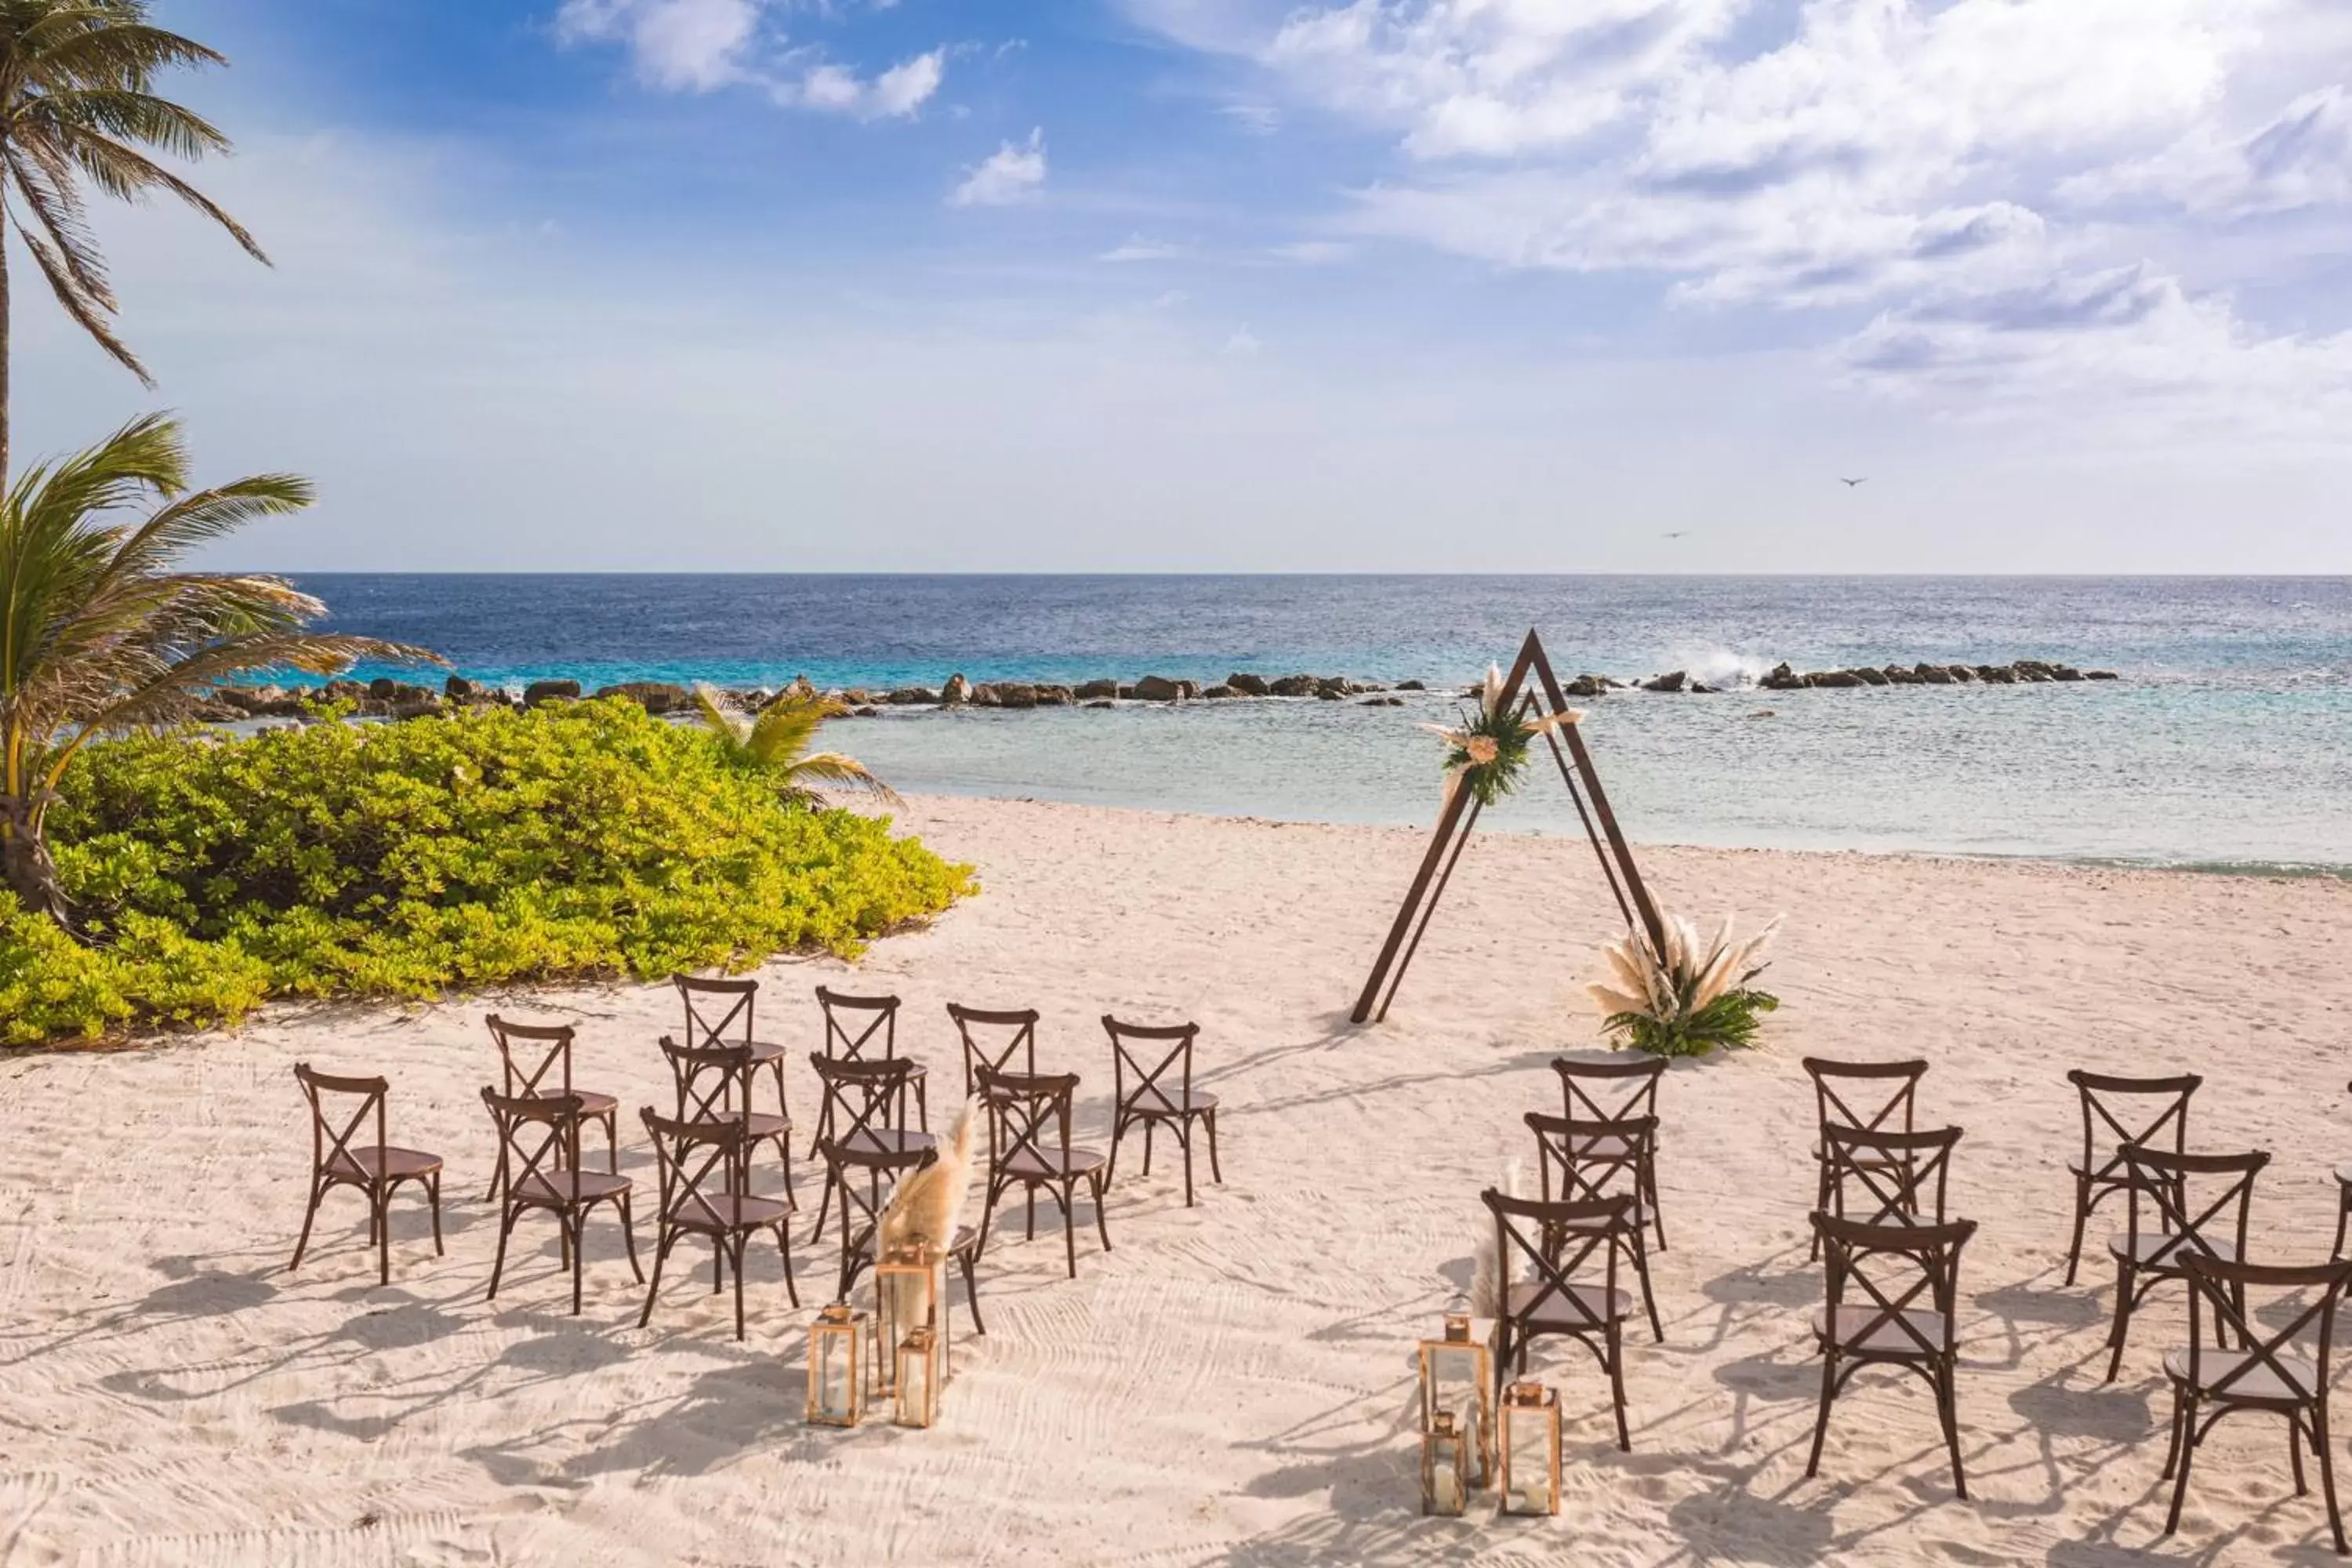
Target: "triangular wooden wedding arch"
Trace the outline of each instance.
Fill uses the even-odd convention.
[[[1468,788],[1457,788],[1449,795],[1428,847],[1350,1016],[1356,1024],[1384,1018],[1482,810]],[[1575,722],[1564,721],[1545,731],[1545,739],[1629,929],[1639,923],[1655,953],[1664,952],[1664,928],[1609,804]],[[1502,705],[1522,710],[1539,707],[1552,714],[1571,713],[1537,632],[1531,628],[1503,685]]]

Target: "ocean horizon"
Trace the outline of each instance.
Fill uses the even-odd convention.
[[[330,626],[433,647],[467,678],[498,686],[572,678],[591,688],[638,679],[772,689],[803,674],[824,688],[938,686],[949,678],[1074,683],[1157,675],[1211,685],[1234,672],[1430,683],[1399,707],[1276,700],[1006,711],[897,708],[838,725],[830,737],[905,790],[1059,800],[1288,820],[1426,824],[1439,802],[1439,744],[1418,727],[1453,715],[1460,689],[1538,628],[1562,679],[1587,670],[1630,682],[1675,669],[1722,689],[1712,695],[1614,692],[1589,701],[1585,732],[1612,803],[1636,840],[1714,846],[2030,857],[2237,870],[2352,873],[2352,577],[1319,574],[304,574],[294,579],[330,605]],[[2116,671],[2116,682],[1759,691],[1754,682],[1783,660],[1801,669],[1896,663],[2008,663],[2024,658]],[[1499,831],[1581,831],[1559,785],[1539,775],[1484,821]]]

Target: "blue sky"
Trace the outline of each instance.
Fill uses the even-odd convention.
[[[2352,7],[2313,0],[1075,0],[1043,6],[917,0],[158,0],[163,18],[229,53],[235,68],[181,84],[240,144],[200,175],[277,255],[265,271],[176,210],[103,213],[131,334],[163,382],[148,395],[73,337],[44,298],[19,296],[22,440],[53,449],[157,402],[186,415],[207,469],[291,468],[320,479],[321,508],[229,547],[238,564],[324,568],[1952,570],[2350,571],[2352,363]]]

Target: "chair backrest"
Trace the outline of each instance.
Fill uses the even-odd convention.
[[[734,1209],[712,1200],[751,1191],[747,1130],[743,1121],[662,1118],[652,1107],[641,1107],[640,1117],[657,1154],[661,1215],[666,1222],[694,1218],[709,1223],[725,1223]]]
[[[852,1255],[861,1250],[877,1230],[890,1191],[914,1172],[924,1168],[940,1158],[936,1146],[926,1145],[908,1148],[857,1146],[834,1139],[820,1139],[815,1145],[834,1188],[841,1194],[845,1206],[843,1235],[845,1247]],[[866,1178],[862,1193],[854,1176],[860,1172]],[[853,1223],[848,1214],[854,1207],[863,1223]]]
[[[754,979],[703,978],[682,973],[672,976],[684,1005],[684,1043],[691,1047],[753,1042],[753,1005],[760,983]]]
[[[572,1094],[572,1049],[576,1030],[569,1025],[533,1025],[506,1020],[492,1013],[485,1020],[500,1055],[502,1068],[501,1091],[509,1096],[539,1093]]]
[[[2352,1260],[2334,1260],[2315,1265],[2264,1266],[2189,1254],[2180,1260],[2190,1289],[2189,1382],[2204,1397],[2250,1399],[2272,1398],[2270,1388],[2235,1390],[2248,1376],[2268,1371],[2283,1389],[2300,1391],[2303,1404],[2315,1403],[2327,1385],[2334,1322],[2352,1272]],[[2275,1312],[2241,1305],[2248,1287],[2285,1297],[2306,1296],[2301,1309],[2279,1329],[2258,1332],[2253,1324],[2267,1318],[2275,1323],[2294,1309],[2293,1301],[2279,1300]],[[2208,1382],[2204,1360],[2208,1350],[2202,1320],[2207,1310],[2212,1314],[2215,1350],[2222,1348],[2226,1329],[2231,1357]],[[2307,1359],[2316,1375],[2292,1373],[2291,1362]],[[2308,1330],[2314,1342],[2308,1357],[2302,1354],[2302,1342]]]
[[[1932,1226],[1866,1224],[1817,1212],[1810,1217],[1822,1243],[1825,1268],[1826,1321],[1842,1352],[1926,1357],[1952,1355],[1957,1347],[1957,1282],[1961,1251],[1979,1226],[1966,1219]],[[1925,1324],[1913,1315],[1922,1296],[1941,1322]],[[1864,1298],[1860,1313],[1844,1313],[1850,1291]],[[1893,1344],[1883,1334],[1892,1330]]]
[[[992,1011],[971,1008],[950,1002],[946,1007],[959,1032],[963,1047],[966,1098],[975,1092],[978,1067],[984,1064],[993,1070],[1035,1075],[1035,1028],[1041,1016],[1036,1010]]]
[[[2121,1152],[2125,1162],[2127,1237],[2133,1256],[2142,1268],[2179,1268],[2187,1254],[2242,1259],[2246,1255],[2251,1201],[2255,1180],[2273,1157],[2266,1150],[2235,1154],[2192,1154],[2126,1144]],[[2161,1237],[2162,1245],[2145,1253],[2139,1248],[2142,1241]]]
[[[1538,1142],[1540,1191],[1545,1201],[1591,1202],[1616,1195],[1621,1180],[1628,1196],[1640,1199],[1644,1172],[1654,1154],[1658,1121],[1654,1115],[1603,1120],[1588,1120],[1528,1112],[1523,1120]]]
[[[814,988],[824,1018],[824,1055],[850,1060],[866,1059],[868,1049],[876,1049],[876,1060],[895,1058],[895,1022],[901,999],[895,995],[866,995],[839,993],[821,984]]]
[[[2095,1180],[2114,1180],[2126,1170],[2121,1150],[2127,1144],[2186,1153],[2189,1100],[2203,1080],[2192,1073],[2163,1078],[2115,1077],[2074,1068],[2065,1076],[2078,1089],[2083,1135],[2082,1169]]]
[[[988,1111],[992,1170],[1025,1152],[1048,1170],[1059,1170],[1059,1155],[1070,1149],[1074,1096],[1081,1079],[1075,1074],[1042,1075],[1000,1072],[983,1064],[977,1068],[981,1098]]]
[[[1664,1058],[1636,1055],[1606,1061],[1581,1061],[1555,1057],[1550,1065],[1562,1081],[1564,1117],[1579,1121],[1619,1121],[1655,1115],[1657,1086],[1669,1063]]]
[[[1536,1289],[1515,1310],[1507,1300],[1500,1304],[1507,1314],[1518,1320],[1531,1317],[1551,1301],[1575,1302],[1571,1277],[1597,1252],[1602,1256],[1601,1300],[1612,1300],[1616,1289],[1619,1255],[1633,1239],[1634,1200],[1629,1194],[1589,1202],[1544,1201],[1513,1197],[1490,1188],[1480,1194],[1496,1224],[1496,1255],[1507,1278],[1517,1272],[1509,1261],[1524,1258]]]
[[[1923,1060],[1850,1062],[1807,1057],[1801,1063],[1812,1080],[1816,1094],[1818,1126],[1846,1125],[1868,1131],[1913,1131],[1916,1087],[1928,1064]]]
[[[907,1058],[878,1060],[832,1058],[814,1051],[808,1058],[819,1079],[824,1098],[820,1125],[831,1128],[833,1140],[846,1144],[854,1143],[857,1133],[888,1130],[900,1107],[916,1064]]]
[[[1106,1013],[1100,1020],[1114,1047],[1114,1104],[1123,1107],[1150,1092],[1175,1109],[1190,1104],[1198,1025],[1149,1026],[1125,1023]]]
[[[372,1168],[381,1172],[386,1141],[385,1104],[388,1094],[388,1080],[382,1077],[341,1077],[320,1073],[305,1063],[297,1063],[294,1071],[310,1109],[313,1137],[313,1173],[323,1172],[338,1157],[355,1170],[362,1168],[357,1155],[361,1150],[372,1150],[377,1162]],[[330,1099],[341,1101],[357,1100],[347,1117],[337,1120],[340,1111],[331,1114],[327,1102]],[[364,1125],[373,1117],[373,1141],[363,1136]]]
[[[1822,1129],[1833,1215],[1840,1219],[1872,1225],[1943,1225],[1947,1218],[1947,1188],[1952,1152],[1965,1131],[1959,1127],[1906,1132],[1871,1132],[1832,1122]]]
[[[537,1177],[552,1189],[559,1171],[579,1169],[579,1142],[583,1102],[575,1094],[501,1094],[489,1086],[482,1087],[481,1097],[493,1120],[499,1141],[499,1169],[504,1173],[505,1191],[511,1195]]]
[[[674,1074],[674,1119],[685,1121],[734,1119],[749,1107],[751,1047],[744,1044],[681,1045],[670,1036],[660,1037],[658,1044]]]

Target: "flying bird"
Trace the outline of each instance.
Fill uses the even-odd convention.
[[[1841,476],[1840,482],[1850,488],[1857,487],[1865,481],[1866,476],[1863,478],[1847,478]]]
[[[1664,533],[1662,537],[1668,539],[1677,539],[1688,536],[1688,531],[1676,531]]]

